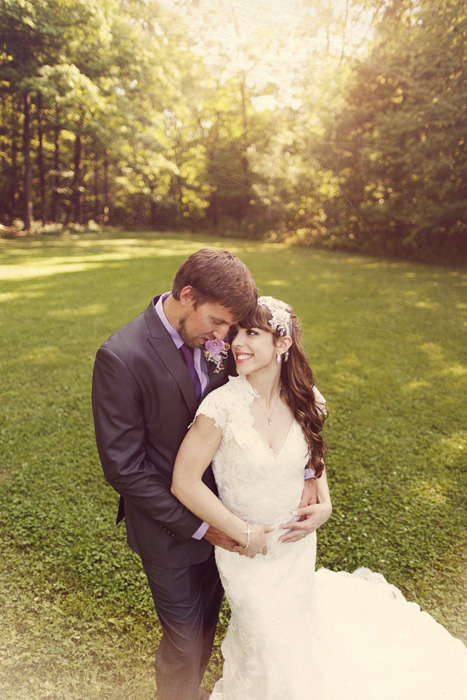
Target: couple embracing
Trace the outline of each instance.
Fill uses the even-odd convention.
[[[106,478],[121,496],[117,520],[125,519],[129,546],[141,556],[163,632],[156,658],[157,700],[196,700],[210,696],[200,685],[210,656],[224,589],[233,613],[223,646],[224,670],[210,697],[214,700],[408,700],[446,697],[463,700],[466,680],[466,648],[380,576],[364,568],[351,574],[321,570],[315,574],[316,530],[331,515],[321,432],[327,412],[300,342],[300,323],[289,305],[270,296],[258,298],[255,283],[245,264],[230,252],[203,248],[189,257],[177,271],[171,291],[155,297],[143,313],[115,333],[98,349],[93,376],[93,407],[98,450]]]

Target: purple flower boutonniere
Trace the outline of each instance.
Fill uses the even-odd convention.
[[[215,363],[214,373],[218,373],[224,369],[223,361],[227,356],[230,345],[221,340],[213,339],[205,343],[204,355],[207,360]]]

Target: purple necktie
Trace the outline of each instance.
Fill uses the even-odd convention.
[[[197,399],[200,400],[202,392],[201,385],[199,378],[194,365],[194,349],[190,347],[185,344],[183,344],[180,348],[183,358],[190,372],[191,377],[193,382]]]

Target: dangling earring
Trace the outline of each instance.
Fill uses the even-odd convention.
[[[287,350],[284,354],[284,362],[287,362],[289,358],[289,351]]]
[[[282,354],[278,353],[276,355],[276,360],[277,364],[280,364],[281,362],[281,355]]]

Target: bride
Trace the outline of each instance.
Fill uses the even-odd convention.
[[[323,397],[318,392],[300,340],[300,324],[292,309],[280,300],[260,296],[254,317],[236,326],[232,347],[238,375],[204,399],[177,456],[172,485],[173,494],[195,514],[239,542],[235,552],[216,547],[216,559],[232,615],[222,648],[224,659],[223,678],[216,683],[210,700],[460,700],[467,699],[467,651],[464,645],[377,574],[362,568],[352,574],[321,569],[315,573],[316,529],[330,517],[332,509],[324,462],[324,447],[320,433],[327,413]],[[204,485],[201,477],[212,460],[219,498]],[[311,500],[313,476],[317,485],[318,504],[296,508]]]

